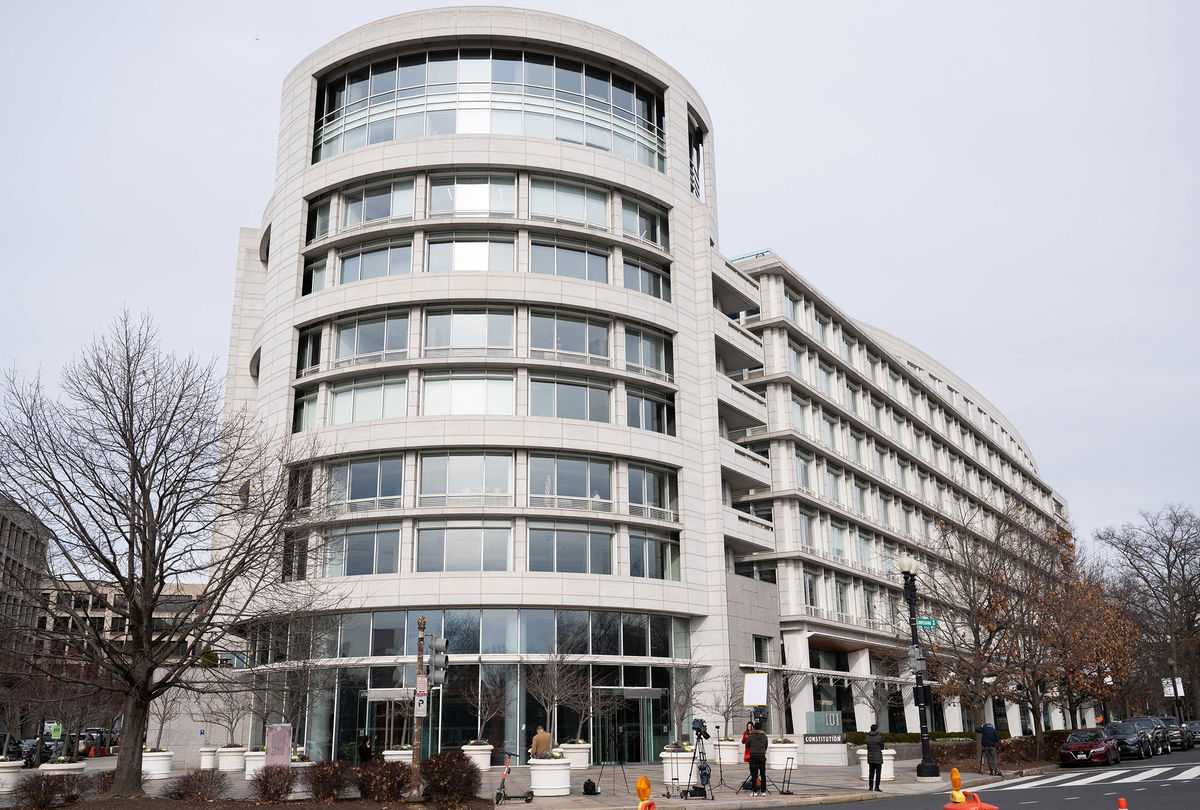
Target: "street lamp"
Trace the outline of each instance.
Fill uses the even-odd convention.
[[[940,771],[932,756],[929,735],[924,693],[925,689],[922,673],[925,667],[918,637],[916,619],[916,603],[917,595],[916,576],[920,568],[920,563],[913,555],[903,554],[897,564],[904,578],[904,594],[909,607],[909,623],[911,638],[910,661],[915,677],[914,702],[918,710],[919,716],[922,751],[922,758],[916,770],[917,777],[940,778]]]

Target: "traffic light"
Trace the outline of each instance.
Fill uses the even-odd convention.
[[[430,686],[442,685],[446,682],[448,662],[448,640],[444,638],[433,638],[431,642],[431,651],[428,676]]]

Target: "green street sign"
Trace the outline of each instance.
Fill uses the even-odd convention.
[[[938,620],[931,618],[915,618],[915,625],[919,627],[932,628],[938,627]]]
[[[58,740],[62,738],[63,729],[61,725],[56,723],[51,726],[50,732],[52,740]]]

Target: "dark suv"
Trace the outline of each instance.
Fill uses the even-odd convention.
[[[1148,759],[1151,755],[1151,733],[1130,722],[1126,721],[1109,724],[1106,728],[1107,733],[1117,741],[1119,754],[1123,757],[1136,757],[1140,759]]]
[[[1192,731],[1185,726],[1181,725],[1176,717],[1171,715],[1158,716],[1167,729],[1170,744],[1173,749],[1184,751],[1192,749],[1195,743]]]
[[[1171,752],[1171,745],[1168,730],[1163,721],[1156,717],[1140,716],[1130,717],[1127,722],[1133,723],[1141,730],[1147,731],[1151,737],[1151,748],[1154,755],[1165,754]]]

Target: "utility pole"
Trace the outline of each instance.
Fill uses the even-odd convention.
[[[424,671],[424,643],[426,623],[426,616],[418,616],[417,625],[416,682],[416,688],[414,692],[414,733],[412,755],[412,785],[419,795],[421,782],[420,770],[421,756],[422,730],[424,714],[418,713],[416,705],[421,699],[421,695],[423,684],[427,683]]]

